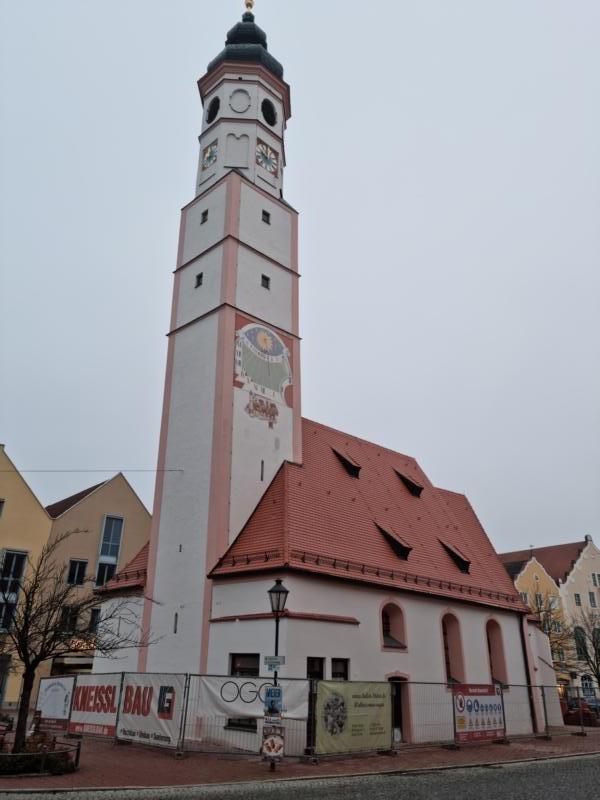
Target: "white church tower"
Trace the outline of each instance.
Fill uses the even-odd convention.
[[[248,10],[228,34],[225,48],[211,63],[198,84],[204,109],[195,197],[182,211],[168,344],[165,387],[144,615],[144,627],[162,638],[139,656],[140,670],[196,672],[206,668],[212,581],[205,577],[246,522],[284,460],[301,462],[300,355],[298,319],[297,213],[283,200],[284,132],[290,113],[290,95],[281,64],[268,53],[265,33],[255,24],[251,1],[247,0]]]

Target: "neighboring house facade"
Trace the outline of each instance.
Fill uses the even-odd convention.
[[[572,626],[577,627],[582,613],[595,613],[600,610],[600,551],[589,534],[583,540],[557,545],[501,554],[501,558],[512,577],[519,592],[527,593],[531,608],[535,609],[536,593],[544,590],[536,587],[547,587],[549,591],[558,595],[558,605],[566,621]],[[577,647],[573,646],[573,664],[565,669],[558,654],[554,654],[559,683],[581,688],[587,694],[595,693],[600,696],[600,687],[588,672],[586,664],[577,658]]]
[[[52,520],[51,538],[55,538],[69,532],[75,532],[62,542],[57,551],[57,559],[67,563],[66,580],[83,593],[94,591],[102,587],[137,554],[149,538],[151,521],[150,514],[125,477],[119,473],[110,479],[50,505],[46,509]],[[92,671],[93,655],[74,653],[65,657],[54,659],[53,663],[46,666],[47,672],[54,674],[63,674]],[[72,618],[67,607],[64,611],[64,623],[67,629],[82,622]],[[93,610],[89,623],[94,626],[100,612],[100,600],[97,609]]]
[[[48,538],[51,530],[51,520],[48,514],[6,453],[4,445],[0,445],[0,638],[3,629],[9,620],[12,606],[19,601],[19,583],[26,573],[28,557],[34,563]],[[21,684],[21,677],[18,667],[9,663],[9,658],[0,656],[0,708],[14,709],[18,703]]]
[[[568,686],[571,680],[569,675],[568,666],[569,655],[562,645],[561,633],[565,624],[565,614],[559,585],[535,556],[530,556],[526,559],[517,558],[513,560],[511,553],[500,556],[509,575],[514,582],[523,602],[531,608],[534,616],[539,622],[542,629],[550,638],[554,646],[551,650],[552,664],[556,672],[556,680],[559,685]]]

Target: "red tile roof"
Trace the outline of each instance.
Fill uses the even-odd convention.
[[[108,481],[104,481],[68,497],[58,501],[50,505],[46,506],[46,510],[50,517],[54,518],[54,519],[60,516]]]
[[[124,589],[138,588],[144,589],[146,584],[149,547],[149,541],[144,546],[137,554],[121,571],[117,573],[102,587],[96,590],[98,592],[120,591]]]
[[[211,572],[214,577],[283,567],[395,588],[518,610],[523,613],[527,611],[467,499],[462,495],[435,488],[414,459],[314,422],[303,419],[303,465],[284,462],[245,527]],[[384,531],[411,547],[407,560],[397,555]],[[360,467],[359,477],[350,476],[335,451],[345,455]],[[419,498],[411,493],[398,474],[424,487]],[[461,571],[448,548],[470,562],[468,575]]]
[[[530,548],[523,550],[500,554],[500,558],[510,572],[515,570],[518,562],[521,562],[521,567],[517,571],[516,575],[532,557],[536,559],[556,582],[565,581],[573,566],[588,542],[584,540],[580,541],[538,548]]]

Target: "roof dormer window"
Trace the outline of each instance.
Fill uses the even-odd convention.
[[[334,453],[349,475],[358,479],[361,468],[361,466],[345,453],[341,452],[334,448],[332,448]]]
[[[390,529],[388,529],[375,521],[375,525],[398,557],[406,561],[412,549],[412,547],[394,532]]]
[[[447,553],[461,572],[468,574],[470,571],[471,562],[454,546],[440,539],[440,542]]]
[[[394,469],[397,475],[411,495],[416,497],[420,497],[424,487],[407,476],[400,472],[396,469]]]

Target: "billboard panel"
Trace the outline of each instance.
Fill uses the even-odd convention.
[[[177,747],[184,705],[185,679],[183,675],[130,673],[125,675],[122,688],[117,727],[117,738],[129,741],[134,741],[157,746]]]
[[[320,681],[317,690],[316,719],[316,750],[318,754],[339,753],[385,749],[391,748],[391,688],[388,684],[360,682]]]
[[[471,742],[484,741],[503,738],[505,734],[505,726],[502,690],[499,685],[469,684],[455,684],[453,688],[455,735],[456,742]]]
[[[36,710],[40,713],[40,730],[45,732],[62,733],[67,731],[75,678],[72,676],[41,678],[36,706]]]
[[[114,737],[116,730],[117,713],[121,680],[121,673],[116,674],[101,674],[81,675],[77,676],[69,725],[69,733]]]

